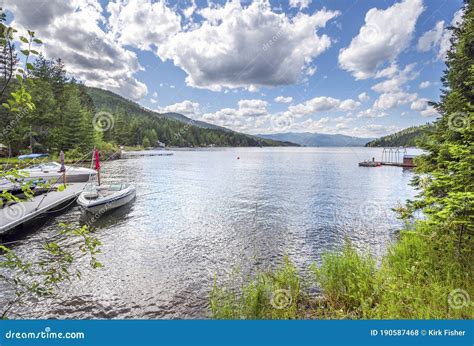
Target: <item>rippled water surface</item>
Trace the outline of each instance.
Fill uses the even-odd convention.
[[[231,270],[236,269],[244,276],[277,264],[286,252],[303,272],[312,262],[318,262],[325,251],[339,248],[347,235],[357,246],[381,257],[400,224],[391,208],[415,194],[409,184],[413,172],[397,167],[364,168],[356,166],[359,161],[375,157],[380,160],[382,149],[362,148],[234,148],[209,150],[176,151],[173,156],[152,156],[103,163],[103,181],[126,181],[136,185],[137,197],[131,204],[106,214],[94,222],[97,236],[103,244],[99,259],[105,266],[98,270],[88,270],[86,258],[81,261],[82,279],[62,285],[58,298],[38,302],[32,301],[15,311],[21,317],[42,318],[203,318],[208,316],[208,297],[215,275],[221,283],[227,281]],[[54,234],[58,221],[80,225],[91,219],[76,206],[72,206],[63,213],[30,227],[27,231],[12,240],[20,240],[13,248],[22,255],[35,256],[37,242]]]

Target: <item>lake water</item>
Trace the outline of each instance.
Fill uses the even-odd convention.
[[[413,171],[396,167],[364,168],[357,165],[362,160],[382,157],[380,148],[231,148],[227,149],[174,151],[174,156],[142,157],[103,163],[102,181],[111,182],[126,181],[137,185],[137,198],[131,204],[104,215],[94,223],[96,234],[103,244],[99,259],[105,266],[98,270],[88,270],[86,258],[81,260],[82,279],[63,284],[58,297],[39,302],[33,301],[15,311],[17,316],[35,318],[208,318],[208,296],[215,276],[220,283],[235,282],[231,272],[239,272],[238,277],[247,277],[256,271],[275,266],[286,253],[303,273],[311,263],[318,262],[325,251],[339,249],[347,236],[359,248],[380,257],[401,226],[391,209],[415,194],[409,184]],[[15,238],[14,250],[25,256],[35,256],[38,242],[54,235],[58,221],[80,225],[91,218],[74,205],[63,213],[32,227],[24,234]]]

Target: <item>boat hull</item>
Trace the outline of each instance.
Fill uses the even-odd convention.
[[[81,195],[78,199],[78,204],[87,211],[91,213],[98,213],[102,214],[108,211],[118,208],[131,202],[136,196],[136,192],[134,187],[125,193],[110,199],[105,199],[101,201],[94,201],[88,200]]]
[[[40,179],[44,179],[51,183],[64,183],[63,174],[61,173],[47,173],[43,174],[31,174],[27,177],[21,179],[24,181],[32,181]],[[88,182],[90,178],[92,178],[97,174],[95,173],[93,174],[66,174],[66,182],[69,183],[84,182]]]

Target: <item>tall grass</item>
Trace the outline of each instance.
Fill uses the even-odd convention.
[[[211,293],[210,306],[214,318],[225,319],[295,319],[299,316],[298,307],[299,302],[302,298],[301,289],[301,281],[296,268],[285,255],[284,262],[273,271],[258,273],[253,281],[243,286],[240,290],[236,290],[226,287],[218,287],[216,282]]]
[[[312,265],[310,269],[314,279],[321,289],[322,297],[309,301],[309,296],[301,287],[301,280],[293,264],[286,257],[283,265],[279,267],[273,272],[260,273],[239,291],[214,286],[211,297],[211,310],[215,318],[238,319],[274,319],[319,318],[367,318],[390,319],[472,319],[474,315],[474,285],[472,263],[474,263],[474,249],[472,236],[465,239],[470,242],[460,253],[458,241],[445,225],[436,229],[422,222],[411,231],[403,231],[398,241],[390,246],[380,265],[368,254],[360,254],[348,242],[340,253],[328,253],[324,255],[320,266]],[[285,289],[291,292],[291,303],[282,309],[275,307],[271,300],[272,294],[280,289]]]
[[[347,240],[342,253],[328,253],[323,256],[321,267],[314,265],[310,268],[324,293],[325,303],[330,310],[358,316],[367,317],[367,313],[371,310],[376,302],[376,294],[374,294],[376,287],[375,272],[376,274],[376,261],[369,255],[359,255]]]

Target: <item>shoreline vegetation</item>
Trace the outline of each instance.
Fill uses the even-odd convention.
[[[308,318],[353,319],[472,319],[474,315],[474,268],[474,154],[473,149],[474,129],[474,1],[466,1],[461,27],[453,29],[453,37],[446,61],[447,69],[442,79],[443,89],[440,102],[432,104],[441,115],[425,134],[418,139],[416,144],[427,153],[416,158],[416,175],[411,184],[419,191],[415,199],[396,209],[405,226],[396,242],[391,245],[379,266],[371,255],[357,252],[351,244],[346,243],[343,251],[324,254],[320,266],[315,264],[308,268],[308,274],[302,277],[289,259],[285,257],[282,264],[273,270],[258,273],[247,283],[238,288],[218,285],[216,279],[210,297],[211,317],[219,319],[304,319]],[[413,128],[384,140],[389,141],[405,140],[420,129]],[[317,285],[321,293],[320,298],[312,298],[309,289],[310,285]],[[415,212],[424,214],[424,220],[414,220]]]

